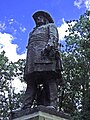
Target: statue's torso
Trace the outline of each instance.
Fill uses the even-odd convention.
[[[25,74],[32,74],[30,73],[41,71],[39,72],[44,71],[55,71],[56,67],[55,69],[56,65],[56,61],[55,60],[51,60],[47,58],[42,58],[41,52],[43,51],[48,43],[49,40],[50,44],[51,44],[55,41],[57,45],[58,39],[58,33],[56,28],[53,24],[49,24],[47,25],[43,25],[37,28],[30,34],[29,39],[27,50],[27,57],[26,61]]]

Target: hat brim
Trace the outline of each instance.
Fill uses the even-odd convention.
[[[42,16],[46,18],[47,20],[48,18],[49,23],[54,23],[53,19],[52,18],[47,12],[43,11],[37,11],[39,12],[35,12],[32,17],[33,17],[33,18],[35,21],[36,23],[37,17]]]

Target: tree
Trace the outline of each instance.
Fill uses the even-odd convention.
[[[65,86],[63,102],[63,107],[64,111],[68,112],[69,113],[73,116],[74,116],[73,119],[78,120],[80,116],[80,120],[90,120],[90,115],[88,114],[90,111],[90,106],[89,108],[90,102],[90,11],[86,11],[83,15],[81,15],[79,20],[75,20],[67,22],[69,27],[68,29],[69,33],[69,35],[67,36],[65,36],[66,48],[63,50],[62,55],[62,59],[64,68],[63,75],[65,82]],[[75,23],[74,26],[72,25],[73,21]]]
[[[23,93],[23,91],[22,91],[19,93],[15,93],[15,89],[16,88],[12,87],[12,82],[16,76],[17,77],[18,77],[23,80],[23,73],[24,67],[23,69],[24,65],[24,60],[18,60],[18,61],[13,63],[12,61],[11,63],[5,55],[5,52],[3,51],[0,55],[0,118],[4,120],[8,120],[9,113],[14,109],[18,108],[19,106],[20,108],[21,100],[21,96]]]

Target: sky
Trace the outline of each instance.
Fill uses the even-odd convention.
[[[9,60],[14,62],[21,58],[26,58],[26,47],[28,42],[28,38],[29,34],[35,26],[35,23],[32,17],[33,13],[34,13],[39,10],[43,10],[49,13],[52,17],[58,29],[59,34],[59,38],[61,42],[62,42],[65,35],[65,31],[68,27],[66,21],[72,20],[76,19],[75,20],[79,19],[80,15],[82,15],[87,9],[90,10],[90,0],[0,0],[0,54],[3,50],[6,52],[6,56],[10,59]]]
[[[6,54],[10,61],[16,61],[20,58],[26,58],[26,48],[28,41],[29,32],[35,27],[35,23],[32,17],[33,13],[34,13],[39,10],[43,10],[49,13],[51,13],[50,14],[54,20],[56,26],[57,26],[59,33],[59,39],[62,41],[65,34],[65,31],[67,28],[68,27],[65,21],[76,19],[76,20],[79,19],[80,15],[81,15],[87,10],[85,9],[90,9],[90,0],[37,0],[0,0],[0,54],[2,50],[5,50]]]

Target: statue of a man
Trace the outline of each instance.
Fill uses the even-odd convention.
[[[36,100],[38,106],[39,105],[50,106],[56,108],[57,104],[57,80],[61,81],[61,71],[62,67],[61,66],[61,62],[59,53],[58,48],[58,41],[59,37],[58,36],[58,32],[53,20],[51,16],[46,12],[42,11],[39,11],[33,14],[34,21],[35,19],[36,26],[30,34],[29,37],[27,49],[27,55],[25,69],[24,76],[24,80],[25,80],[27,84],[27,88],[25,94],[23,102],[23,108],[27,108],[32,106],[34,100]]]

